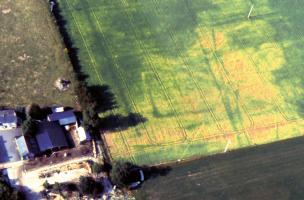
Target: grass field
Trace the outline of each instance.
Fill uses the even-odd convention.
[[[143,184],[141,189],[136,192],[136,199],[145,200],[159,200],[163,199],[170,200],[181,200],[185,199],[198,200],[204,199],[213,200],[225,200],[229,199],[238,200],[270,200],[274,199],[279,200],[297,200],[304,199],[304,173],[303,168],[304,160],[303,155],[304,145],[304,137],[298,138],[260,146],[248,149],[239,150],[225,154],[210,157],[174,166],[167,176],[149,180]]]
[[[42,105],[59,104],[73,106],[74,102],[73,88],[63,93],[58,91],[54,86],[55,79],[62,77],[72,80],[73,70],[66,52],[64,52],[64,46],[60,38],[57,27],[50,16],[48,5],[46,1],[42,0],[12,1],[6,0],[0,0],[0,53],[1,57],[0,64],[0,106],[9,106],[13,107],[26,105],[30,103],[37,103]]]
[[[79,56],[84,73],[89,74],[89,84],[94,85],[108,84],[116,96],[119,108],[112,112],[125,114],[133,112],[142,114],[148,121],[135,127],[105,135],[113,159],[121,157],[128,158],[138,164],[152,164],[223,152],[229,150],[295,137],[303,134],[303,87],[304,83],[302,75],[304,71],[302,55],[304,51],[302,10],[304,3],[298,1],[291,3],[287,0],[278,1],[274,0],[247,1],[235,0],[230,1],[220,0],[119,0],[115,1],[85,0],[59,0],[59,5],[67,22],[67,27],[72,39],[79,50]],[[252,2],[255,6],[251,19],[246,19]]]

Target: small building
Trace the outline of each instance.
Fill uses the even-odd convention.
[[[90,134],[86,131],[85,130],[83,127],[78,127],[76,131],[79,139],[79,143],[80,143],[91,140]]]
[[[37,133],[36,138],[39,148],[41,152],[44,152],[48,150],[57,150],[68,147],[68,143],[64,132],[61,126],[56,122],[50,122],[46,121],[38,124],[38,129]]]
[[[35,138],[29,137],[21,136],[16,138],[16,142],[17,148],[19,152],[20,156],[22,159],[23,160],[28,160],[29,158],[33,158],[40,152],[39,149],[38,144]]]
[[[16,114],[14,110],[1,110],[0,113],[0,129],[9,129],[16,128],[17,126],[17,118]]]
[[[69,111],[59,112],[55,112],[49,115],[48,116],[47,118],[49,122],[56,122],[58,121],[61,126],[63,126],[77,123],[77,119],[73,111],[71,110],[67,110]]]

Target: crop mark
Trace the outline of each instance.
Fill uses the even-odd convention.
[[[183,132],[184,136],[184,139],[187,140],[187,134],[185,129],[180,119],[176,110],[173,105],[172,101],[170,97],[167,93],[166,90],[167,90],[160,77],[157,71],[153,65],[152,64],[150,56],[145,47],[142,43],[140,39],[138,39],[138,35],[136,31],[135,31],[136,29],[132,20],[132,16],[131,18],[129,14],[125,9],[123,9],[130,23],[133,27],[133,29],[132,29],[135,35],[137,44],[141,47],[142,50],[144,50],[145,54],[148,58],[148,61],[149,65],[153,72],[156,78],[161,86],[163,92],[171,108],[175,114],[174,117],[175,117],[178,124],[178,125]],[[120,0],[126,5],[127,4],[124,0]]]
[[[124,77],[119,69],[117,62],[114,56],[113,55],[112,49],[110,47],[108,43],[109,43],[106,39],[102,30],[101,25],[98,18],[97,17],[94,10],[92,9],[91,8],[91,13],[92,13],[94,18],[97,23],[97,26],[102,37],[101,38],[104,42],[104,43],[110,54],[111,60],[113,60],[114,64],[115,67],[118,72],[120,77],[124,84],[127,89],[127,91],[129,98],[131,101],[136,112],[139,113],[140,113],[138,107],[137,107],[135,102],[133,98],[132,97],[130,90],[126,81]],[[151,143],[155,143],[154,142],[148,133],[147,129],[145,125],[142,120],[141,127],[142,125],[145,130],[146,135],[147,133],[148,139],[149,139]],[[89,5],[89,2],[88,3]]]
[[[248,112],[246,107],[238,97],[238,96],[235,91],[237,91],[233,88],[232,83],[232,82],[229,77],[229,76],[226,71],[224,66],[219,57],[213,48],[211,51],[214,57],[217,60],[218,64],[222,67],[219,69],[222,69],[223,73],[229,84],[228,85],[232,90],[234,95],[233,96],[235,101],[240,103],[240,105],[244,111],[244,112],[251,123],[251,127],[255,126],[254,125],[254,122],[252,118]],[[197,21],[196,17],[192,15],[193,11],[192,10],[186,2],[186,6],[189,12],[187,12],[189,16],[193,19],[193,22],[195,22]],[[199,26],[199,31],[201,35],[204,35],[204,31],[201,30],[201,26]],[[206,36],[210,38],[208,35]]]
[[[173,35],[174,35],[171,31],[170,29],[169,31],[169,35],[175,46],[177,51],[179,52],[180,57],[182,57],[183,64],[184,64],[189,74],[191,79],[195,85],[199,92],[201,97],[202,97],[204,102],[207,107],[208,110],[217,126],[220,131],[223,131],[223,127],[219,123],[219,121],[216,116],[207,100],[206,96],[202,89],[198,84],[194,77],[194,75],[192,71],[187,63],[189,63],[189,61],[180,51],[177,45]],[[156,4],[159,3],[155,0],[152,1],[154,2],[156,9],[161,10],[160,9],[158,5]],[[160,11],[159,12],[160,15]]]

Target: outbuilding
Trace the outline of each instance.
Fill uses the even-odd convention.
[[[1,110],[0,113],[0,129],[9,129],[16,128],[17,126],[17,118],[16,114],[14,110]]]
[[[68,111],[59,112],[55,112],[47,116],[49,117],[47,118],[49,122],[54,122],[58,121],[61,126],[63,126],[77,123],[77,119],[73,111],[72,110],[68,110]]]
[[[81,127],[78,127],[76,131],[78,136],[79,142],[79,143],[83,143],[83,142],[91,140],[90,134],[86,131],[85,130],[84,128],[80,126]]]

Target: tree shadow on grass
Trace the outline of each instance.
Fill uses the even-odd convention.
[[[110,87],[107,85],[95,85],[91,86],[88,86],[87,88],[88,92],[91,96],[92,100],[97,103],[96,107],[98,112],[105,112],[114,109],[118,107],[114,94],[110,91]]]
[[[110,131],[119,131],[128,129],[129,127],[133,127],[139,125],[137,124],[143,123],[147,121],[148,120],[141,115],[142,114],[134,113],[130,113],[126,116],[124,116],[120,114],[113,114],[108,116],[101,119],[101,129],[103,132]]]
[[[83,66],[81,66],[79,58],[79,49],[75,47],[75,46],[67,30],[68,26],[66,21],[61,13],[61,9],[57,0],[53,0],[55,4],[53,11],[53,13],[61,35],[66,46],[68,50],[68,54],[73,66],[76,76],[77,80],[83,84],[87,88],[87,92],[90,97],[96,103],[95,107],[98,112],[104,112],[112,110],[118,107],[115,96],[111,91],[109,85],[88,85],[87,83],[89,76],[83,72]],[[115,124],[119,129],[119,127],[123,128],[127,128],[127,125],[135,126],[140,122],[144,122],[147,120],[139,114],[131,113],[127,116],[118,115],[116,116],[112,116],[105,119],[102,121],[109,123],[109,125],[105,124],[106,127],[110,128],[115,129]]]
[[[53,12],[57,24],[59,28],[59,31],[62,37],[75,72],[75,79],[78,81],[75,87],[76,92],[78,95],[78,101],[87,101],[86,94],[91,99],[86,103],[81,104],[82,110],[89,108],[86,106],[90,106],[94,109],[89,109],[88,113],[93,111],[102,112],[110,111],[118,107],[117,101],[116,101],[115,96],[111,91],[109,85],[88,85],[88,75],[83,72],[84,67],[81,64],[79,57],[79,49],[75,47],[74,43],[69,34],[67,21],[64,18],[62,14],[57,0],[52,0],[55,2],[55,6]],[[111,131],[122,130],[138,125],[139,123],[143,123],[148,120],[140,114],[136,113],[131,113],[127,116],[119,115],[112,115],[102,119],[97,118],[94,112],[91,117],[91,121],[95,121],[95,117],[101,122],[99,122],[101,129],[101,131],[107,130]],[[106,158],[110,158],[107,146],[103,140],[100,140],[103,149],[103,153]],[[100,136],[99,131],[97,128],[93,128],[98,135]],[[126,103],[125,107],[130,107],[129,103]],[[125,97],[120,99],[126,99]],[[101,71],[100,73],[105,73]],[[121,95],[124,93],[122,91]],[[94,104],[93,106],[90,104]]]
[[[150,167],[146,166],[146,168],[144,165],[143,169],[145,176],[145,178],[146,180],[156,178],[159,176],[165,176],[169,174],[169,172],[173,169],[169,166],[154,166]]]

